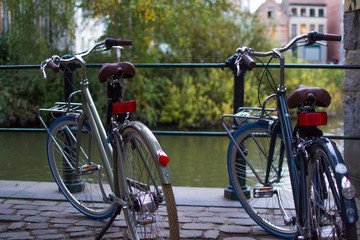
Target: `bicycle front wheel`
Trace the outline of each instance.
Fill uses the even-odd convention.
[[[127,223],[130,235],[132,239],[179,239],[179,232],[177,212],[175,201],[171,184],[165,184],[161,182],[162,174],[159,168],[158,159],[153,155],[162,149],[153,135],[150,139],[141,134],[153,134],[144,125],[140,130],[133,127],[128,127],[122,132],[123,143],[124,162],[121,164],[124,176],[118,176],[119,179],[126,179],[120,190],[122,196],[128,203],[129,207],[123,208],[124,215]]]
[[[246,125],[238,130],[234,136],[235,141],[243,152],[243,156],[232,140],[228,149],[228,169],[230,180],[238,199],[245,210],[254,221],[266,231],[281,238],[294,238],[297,229],[288,220],[296,216],[292,190],[284,146],[280,131],[276,135],[276,143],[270,148],[270,137],[269,124],[254,122]],[[271,148],[273,150],[272,161],[268,161]]]
[[[310,216],[309,215],[312,239],[357,239],[356,223],[345,224],[342,220],[341,215],[341,203],[343,201],[343,197],[339,190],[340,188],[336,181],[336,173],[329,159],[329,150],[319,144],[315,144],[310,147],[309,154],[309,159],[307,183],[308,189],[308,198],[309,202],[308,204]]]
[[[51,126],[47,141],[47,152],[50,168],[54,178],[60,190],[71,204],[78,210],[89,217],[97,219],[109,218],[112,214],[115,207],[114,203],[105,202],[100,188],[103,187],[107,195],[111,192],[105,172],[102,168],[102,163],[95,144],[92,144],[93,133],[87,124],[83,124],[80,130],[78,128],[76,119],[71,117],[64,116],[57,119]],[[77,139],[76,137],[78,130],[83,134]],[[77,144],[79,140],[82,144]]]

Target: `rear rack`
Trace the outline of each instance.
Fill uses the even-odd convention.
[[[224,122],[224,118],[233,118],[236,123],[239,127],[252,120],[258,120],[262,119],[267,120],[271,120],[273,121],[277,119],[277,110],[275,109],[266,108],[250,107],[240,107],[237,112],[238,113],[232,114],[227,114],[223,115],[222,120],[222,122],[225,128]]]
[[[221,121],[223,126],[231,140],[235,141],[234,140],[232,135],[234,131],[229,129],[225,123],[225,119],[230,118],[234,119],[233,120],[233,124],[236,128],[240,128],[241,127],[245,124],[249,123],[252,121],[256,121],[263,120],[271,122],[275,121],[277,118],[277,109],[264,108],[254,107],[240,107],[237,113],[233,114],[226,114],[222,116]]]
[[[76,103],[60,102],[56,102],[53,107],[52,107],[48,109],[41,109],[39,110],[51,112],[56,113],[66,113],[73,112],[82,113],[82,104],[80,103]]]
[[[50,114],[52,118],[56,119],[62,116],[70,114],[76,116],[78,116],[82,114],[82,104],[80,103],[59,102],[58,102],[56,102],[52,107],[47,109],[43,108],[42,108],[38,110],[38,117],[43,125],[49,134],[49,129],[42,117],[43,112],[44,113],[48,113]]]

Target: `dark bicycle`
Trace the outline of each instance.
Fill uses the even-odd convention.
[[[274,86],[274,93],[266,98],[261,107],[257,108],[241,107],[235,115],[223,115],[222,122],[231,139],[228,151],[228,170],[231,183],[240,202],[246,211],[258,225],[270,233],[282,238],[313,239],[357,239],[356,224],[358,217],[355,199],[355,190],[349,179],[346,166],[336,144],[324,136],[317,126],[327,124],[327,112],[316,112],[315,107],[329,107],[331,100],[331,96],[325,89],[301,85],[294,91],[287,96],[284,80],[284,68],[285,58],[281,53],[300,45],[312,45],[320,41],[340,41],[342,36],[313,32],[295,37],[284,47],[274,49],[268,52],[258,52],[246,47],[237,48],[237,57],[235,63],[239,71],[241,67],[250,68],[257,66],[251,57],[270,57],[269,63],[274,57],[280,61],[280,77],[278,87]],[[228,118],[233,118],[240,128],[233,134],[223,121]],[[298,120],[293,130],[288,108],[296,108]],[[276,102],[276,108],[272,109],[265,107],[273,98]],[[264,71],[268,73],[267,64]]]

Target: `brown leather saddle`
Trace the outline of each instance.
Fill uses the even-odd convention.
[[[304,85],[299,85],[296,90],[295,90],[288,95],[287,102],[289,108],[292,109],[299,106],[302,102],[307,101],[313,101],[316,106],[323,107],[327,107],[330,105],[331,101],[331,97],[329,93],[324,89],[317,87],[308,87]]]
[[[135,76],[136,70],[135,66],[131,63],[130,62],[122,61],[123,62],[107,63],[103,64],[98,74],[98,77],[100,82],[104,82],[109,78],[113,76],[122,76],[122,78],[131,78]]]

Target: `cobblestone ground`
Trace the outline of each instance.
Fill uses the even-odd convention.
[[[68,202],[62,201],[44,201],[34,200],[0,199],[0,239],[8,240],[11,239],[93,239],[96,234],[105,225],[106,221],[102,220],[92,220],[77,212]],[[254,223],[241,208],[203,207],[178,206],[178,211],[180,227],[181,239],[238,239],[245,240],[278,239],[269,235]],[[126,224],[121,214],[115,221],[103,239],[124,239],[126,235]]]

